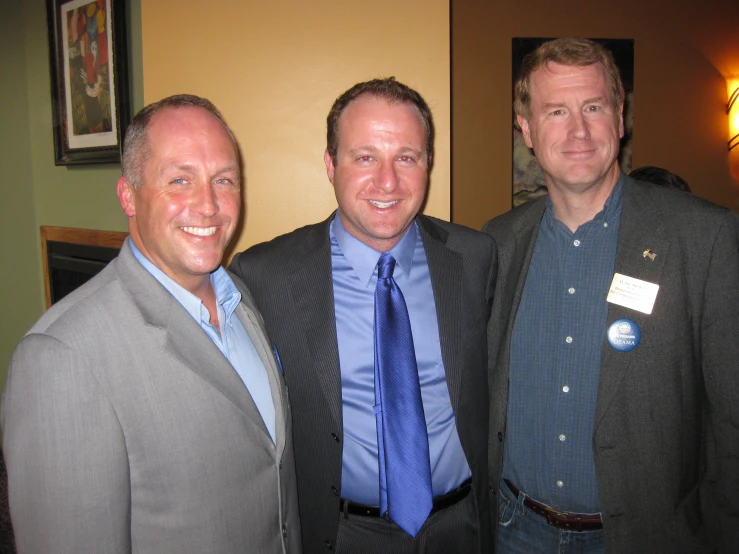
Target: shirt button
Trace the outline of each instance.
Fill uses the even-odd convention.
[[[557,486],[561,488],[564,484],[563,481],[559,480],[556,483]]]
[[[575,289],[574,287],[570,287],[568,290],[568,293],[571,295],[575,293]]]
[[[568,393],[570,389],[569,386],[566,385],[562,387],[562,391],[565,393]]]
[[[283,525],[282,528],[282,534],[283,538],[287,539],[287,530],[286,525]]]
[[[559,436],[559,440],[563,442],[566,440],[566,436],[564,434],[560,434]]]
[[[581,244],[580,240],[575,239],[573,243],[575,247],[577,247]]]
[[[338,443],[341,441],[336,433],[331,433],[331,437],[335,440],[336,443]]]
[[[608,227],[608,223],[606,222],[604,222],[603,227],[606,228]]]
[[[573,342],[573,338],[571,336],[567,336],[565,340],[567,342],[565,343],[571,344]]]
[[[339,492],[337,488],[337,487],[332,485],[331,488],[332,492],[334,495],[335,496],[339,496]]]

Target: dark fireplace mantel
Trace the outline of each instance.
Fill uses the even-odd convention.
[[[45,226],[41,226],[41,242],[46,300],[47,308],[83,284],[103,269],[118,253],[128,233],[85,229]]]

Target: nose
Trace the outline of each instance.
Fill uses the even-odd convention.
[[[193,200],[192,209],[205,217],[211,217],[218,212],[218,201],[214,190],[210,183],[203,183],[197,187]]]
[[[582,113],[574,113],[570,119],[570,125],[569,134],[571,138],[586,139],[590,138],[589,125],[587,120]]]
[[[392,161],[380,164],[375,181],[375,186],[387,193],[393,192],[398,187],[398,177],[396,169]]]

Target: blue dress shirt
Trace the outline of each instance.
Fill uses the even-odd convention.
[[[337,212],[330,228],[335,313],[341,376],[343,416],[342,497],[368,505],[379,506],[379,470],[375,413],[373,329],[374,321],[374,297],[377,278],[377,264],[381,254],[350,235],[344,228]],[[404,295],[408,309],[413,337],[429,440],[433,496],[441,495],[457,487],[471,475],[457,432],[442,359],[436,310],[425,250],[415,222],[401,240],[389,253],[396,259],[394,278]]]
[[[220,266],[211,275],[211,281],[216,297],[220,334],[215,326],[210,323],[210,314],[199,298],[188,291],[165,274],[140,252],[130,239],[128,242],[135,257],[150,274],[166,289],[170,292],[201,327],[232,365],[246,386],[262,417],[274,443],[275,440],[275,410],[266,369],[242,323],[234,312],[241,301],[241,294],[226,271]]]
[[[548,197],[511,338],[508,404],[503,476],[532,498],[558,510],[585,513],[598,513],[600,509],[592,445],[599,376],[607,322],[607,294],[613,276],[622,206],[623,184],[620,178],[604,207],[592,220],[582,225],[573,233],[555,217],[551,201]]]

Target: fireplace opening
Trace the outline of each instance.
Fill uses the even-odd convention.
[[[47,308],[67,295],[99,273],[112,260],[116,257],[128,233],[82,229],[42,226],[41,230],[42,250]]]

